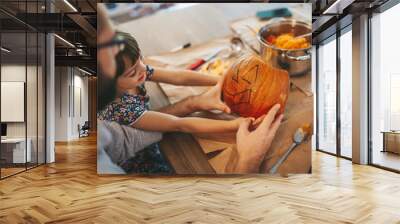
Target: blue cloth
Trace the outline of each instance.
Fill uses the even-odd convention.
[[[122,164],[121,167],[126,173],[134,173],[157,174],[172,174],[173,170],[170,165],[160,151],[158,143],[153,144],[147,147],[143,150],[137,153],[135,157],[129,159]]]

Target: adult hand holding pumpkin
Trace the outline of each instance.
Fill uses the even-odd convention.
[[[279,104],[275,104],[264,118],[259,126],[253,131],[249,130],[251,124],[251,120],[247,119],[242,122],[237,133],[237,144],[236,148],[237,150],[236,154],[237,156],[235,165],[232,171],[236,173],[255,173],[259,172],[259,168],[264,158],[266,153],[269,149],[282,120],[283,114],[280,115],[276,118],[277,113],[281,107]]]

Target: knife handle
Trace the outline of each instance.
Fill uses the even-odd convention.
[[[191,70],[195,70],[205,63],[206,61],[203,59],[198,59],[197,61],[190,65],[189,65],[187,69]]]

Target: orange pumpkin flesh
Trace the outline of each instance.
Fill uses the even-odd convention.
[[[284,112],[289,90],[289,77],[287,71],[272,67],[272,66],[264,62],[260,57],[253,55],[245,55],[233,64],[226,73],[222,91],[223,99],[233,112],[243,117],[252,117],[257,118],[267,113],[273,105],[279,103],[281,106],[279,112],[280,115]]]

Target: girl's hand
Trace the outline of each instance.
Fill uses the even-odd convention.
[[[222,111],[226,113],[231,113],[231,111],[229,107],[221,100],[221,95],[223,82],[225,77],[221,77],[217,84],[202,94],[194,97],[193,102],[194,108],[197,110],[218,110]]]
[[[255,120],[254,118],[250,117],[246,118],[242,117],[237,118],[230,121],[234,124],[235,127],[235,130],[238,130],[241,125],[249,123],[252,124]]]

